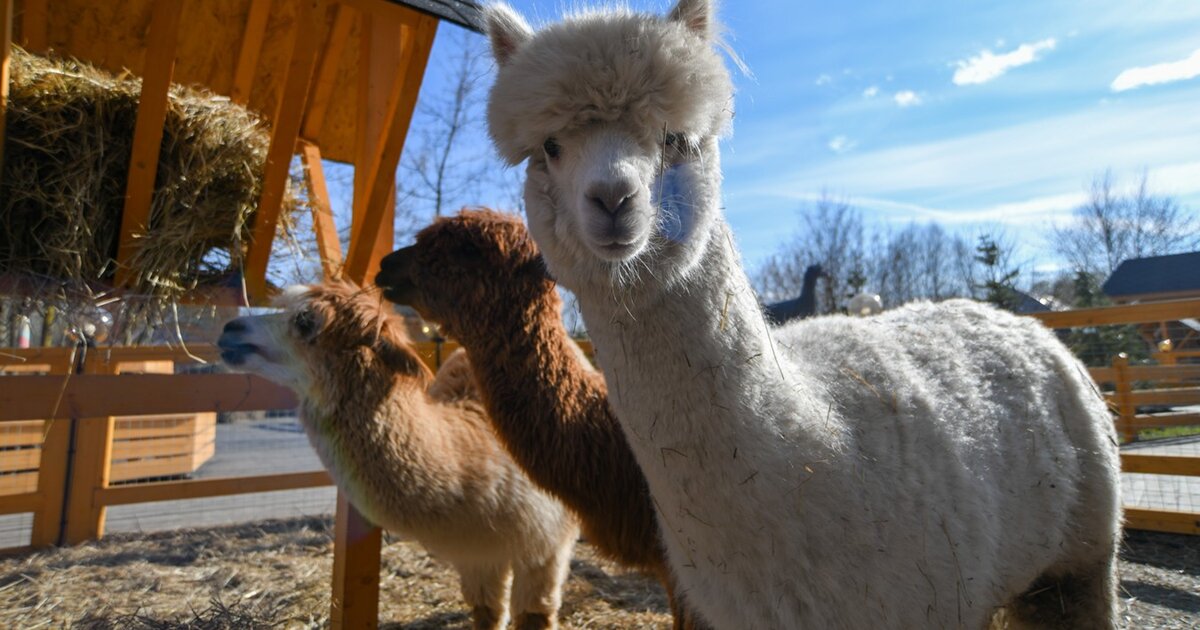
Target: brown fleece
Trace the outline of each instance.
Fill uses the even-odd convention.
[[[519,218],[489,211],[462,211],[458,216],[440,219],[417,234],[416,245],[386,256],[376,280],[389,299],[414,306],[423,317],[438,322],[444,331],[466,348],[491,421],[504,444],[537,485],[550,492],[579,515],[587,540],[612,559],[656,575],[667,587],[676,628],[702,628],[704,623],[684,608],[673,584],[646,481],[607,402],[607,388],[602,375],[584,364],[561,322],[561,299],[547,276],[537,248]]]

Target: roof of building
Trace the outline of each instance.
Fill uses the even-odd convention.
[[[1200,251],[1187,253],[1131,259],[1123,261],[1106,281],[1101,289],[1108,297],[1129,299],[1138,296],[1183,296],[1187,294],[1200,294]]]
[[[473,31],[483,33],[480,5],[472,0],[389,0],[395,3],[406,5],[423,12],[458,25]]]

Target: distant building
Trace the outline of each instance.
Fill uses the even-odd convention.
[[[1136,303],[1200,297],[1200,251],[1187,253],[1124,260],[1105,282],[1101,290],[1116,303]]]

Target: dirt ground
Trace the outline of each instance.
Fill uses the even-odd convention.
[[[140,535],[112,535],[99,542],[74,548],[36,552],[0,558],[0,628],[167,629],[321,628],[328,625],[329,579],[332,562],[331,523],[325,519],[295,519],[226,527]],[[1121,556],[1121,616],[1127,628],[1200,628],[1200,538],[1130,531]],[[656,583],[598,558],[587,544],[578,545],[561,613],[563,628],[669,628],[664,595]],[[470,628],[469,618],[460,598],[453,572],[412,542],[388,541],[384,548],[380,614],[383,627],[394,629]]]

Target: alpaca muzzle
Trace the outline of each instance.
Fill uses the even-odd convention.
[[[240,366],[245,364],[247,357],[260,351],[258,346],[247,341],[245,337],[249,330],[247,325],[240,317],[227,323],[216,343],[220,351],[220,359],[229,366]]]
[[[374,282],[383,292],[385,299],[394,303],[410,305],[417,294],[416,286],[412,280],[412,273],[415,260],[415,245],[394,251],[383,258],[380,264],[380,271],[376,274]]]

